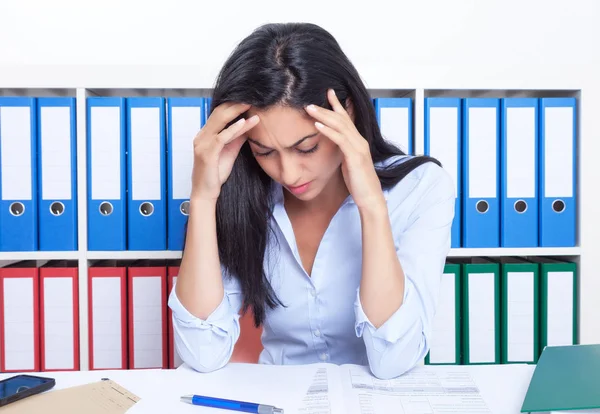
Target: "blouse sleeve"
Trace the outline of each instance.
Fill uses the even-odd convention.
[[[425,357],[429,349],[431,337],[432,322],[436,309],[441,279],[446,258],[450,248],[452,222],[454,217],[455,195],[454,184],[447,172],[433,163],[424,167],[424,172],[409,196],[402,195],[413,204],[408,215],[394,207],[403,200],[394,200],[393,191],[388,201],[392,229],[397,253],[405,278],[404,298],[401,306],[392,316],[377,329],[365,315],[360,299],[360,287],[357,291],[355,302],[356,326],[356,334],[364,339],[371,371],[376,377],[387,379],[399,376],[412,368]]]
[[[218,307],[205,319],[201,319],[193,315],[181,304],[174,288],[170,292],[168,304],[172,311],[173,332],[175,348],[183,361],[195,370],[202,372],[209,372],[223,367],[229,362],[240,333],[239,314],[242,302],[242,295],[239,283],[235,277],[223,277],[224,295]],[[222,275],[226,271],[222,269]]]

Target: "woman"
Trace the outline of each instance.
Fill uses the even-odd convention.
[[[386,379],[401,375],[420,361],[428,352],[441,275],[450,244],[450,230],[454,212],[454,186],[448,174],[430,157],[408,157],[381,137],[371,98],[353,66],[330,34],[312,24],[272,24],[261,27],[240,43],[224,65],[214,89],[211,115],[193,142],[195,155],[189,219],[178,281],[168,300],[172,309],[176,348],[185,363],[204,373],[223,367],[229,360],[240,333],[238,311],[253,310],[256,325],[263,327],[261,364],[291,364],[322,362],[367,364],[375,376]]]

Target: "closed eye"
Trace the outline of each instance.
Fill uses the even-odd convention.
[[[303,138],[288,148],[292,149],[296,151],[301,154],[309,154],[314,152],[318,149],[319,143],[308,149],[300,149],[296,147],[302,144],[307,140],[311,138],[315,138],[319,133],[314,133]],[[271,155],[275,150],[269,148],[257,141],[249,137],[248,136],[248,141],[258,148],[262,149],[262,151],[254,151],[254,156],[260,156],[265,157]]]
[[[299,153],[303,155],[305,155],[313,153],[318,149],[319,145],[318,143],[311,148],[306,150],[296,149],[298,148],[294,149]],[[255,152],[254,155],[257,156],[266,157],[270,155],[275,151],[273,150],[269,150],[271,151],[263,152]]]
[[[302,154],[309,154],[314,152],[318,149],[319,145],[317,142],[312,148],[305,150],[297,149],[298,152]]]
[[[257,156],[268,156],[274,152],[274,150],[270,150],[272,151],[268,151],[263,153],[259,152],[255,152],[254,155]]]

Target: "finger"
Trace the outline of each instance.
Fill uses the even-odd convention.
[[[226,145],[237,138],[244,134],[249,130],[257,125],[259,121],[258,115],[255,115],[246,120],[243,118],[231,125],[216,136],[215,143],[215,148],[220,151]]]
[[[332,89],[328,89],[327,94],[328,100],[334,111],[334,112],[339,113],[339,114],[349,118],[349,115],[337,97],[334,90]]]
[[[247,137],[243,135],[239,135],[227,144],[223,149],[221,153],[222,154],[233,154],[237,156],[242,146],[246,141]]]
[[[345,121],[339,114],[333,111],[311,104],[306,107],[306,112],[310,115],[315,119],[325,125],[339,132],[343,132],[346,128]]]
[[[342,151],[347,157],[353,149],[349,141],[345,135],[322,123],[317,121],[315,125],[320,132],[327,137],[332,140],[335,144],[339,146]]]
[[[225,103],[218,106],[211,114],[207,120],[204,129],[207,135],[210,136],[220,133],[231,121],[245,112],[250,109],[251,105],[242,103]]]

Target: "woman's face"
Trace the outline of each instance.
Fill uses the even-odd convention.
[[[264,110],[258,111],[253,108],[248,111],[248,117],[257,114],[261,120],[248,134],[248,139],[251,150],[260,166],[271,178],[279,183],[298,199],[308,201],[318,196],[339,170],[342,160],[342,152],[336,144],[318,131],[314,124],[314,119],[308,115],[305,111],[281,106],[277,106]]]

